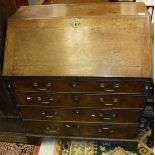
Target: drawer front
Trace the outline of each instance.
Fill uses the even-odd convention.
[[[135,138],[137,130],[137,125],[113,125],[95,124],[86,124],[70,123],[66,122],[66,123],[51,122],[45,121],[44,122],[38,121],[24,121],[28,133],[35,134],[42,134],[52,136],[68,136],[83,137],[87,137],[106,138]]]
[[[124,123],[138,123],[141,115],[141,110],[102,110],[94,109],[96,110],[88,109],[74,109],[56,108],[58,109],[52,108],[36,108],[31,107],[27,108],[21,108],[21,112],[23,119],[28,119],[43,120],[47,120],[66,121],[74,121],[93,122],[105,122]]]
[[[29,79],[31,80],[26,79],[28,80],[15,80],[13,81],[14,89],[17,91],[40,91],[45,92],[45,91],[71,92],[95,92],[114,93],[145,93],[145,87],[147,88],[145,85],[144,81],[127,81],[119,80],[121,81],[115,80],[111,81],[103,80],[87,79],[89,80],[82,79],[84,80],[73,80],[69,79],[61,80],[60,79],[54,80],[46,80],[42,79],[38,80]]]
[[[141,108],[144,106],[145,100],[145,96],[125,95],[107,95],[87,94],[61,94],[43,93],[23,93],[19,94],[16,94],[16,98],[17,104],[22,105],[30,105],[51,106],[61,106],[84,107],[93,107],[112,108]]]

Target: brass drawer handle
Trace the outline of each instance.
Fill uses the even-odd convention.
[[[106,89],[103,91],[108,92],[113,92],[117,90],[110,89]]]
[[[104,103],[104,98],[102,97],[100,97],[99,100],[101,103]]]
[[[112,92],[116,90],[109,89],[105,89],[105,84],[101,83],[100,84],[100,88],[104,88],[104,91],[108,92]]]
[[[65,127],[70,128],[71,126],[67,124],[65,124]]]
[[[47,130],[44,132],[49,133],[57,133],[57,131],[55,130]]]
[[[50,98],[49,100],[51,101],[43,101],[40,103],[45,104],[49,104],[53,102],[54,100],[54,98]]]
[[[149,90],[149,86],[145,86],[145,89],[148,90]]]
[[[119,101],[119,99],[118,98],[114,98],[113,101],[114,103],[118,103]]]
[[[78,83],[74,81],[73,83],[72,81],[72,87],[74,88],[78,88]]]
[[[98,129],[98,132],[101,133],[102,131],[102,129]]]
[[[48,125],[45,130],[46,133],[57,133],[59,129],[60,128],[54,129],[56,130],[52,130],[50,126],[49,128]]]
[[[102,118],[105,120],[111,120],[113,118],[109,117],[110,118],[107,117]]]
[[[39,90],[42,91],[48,90],[49,87],[53,86],[52,85],[52,83],[50,83],[50,82],[46,84],[46,87],[48,87],[48,88],[38,88],[39,84],[36,82],[34,82],[33,85],[35,87]]]
[[[50,82],[46,84],[47,87],[51,87],[52,86],[52,82],[51,84]]]
[[[75,112],[77,115],[81,112],[79,110],[75,110]]]
[[[49,104],[54,101],[54,98],[52,97],[48,99],[50,100],[48,101],[43,101],[40,103],[45,104]],[[37,100],[41,101],[43,99],[41,97],[37,97]]]
[[[31,97],[29,96],[26,97],[27,100],[31,100]]]
[[[49,115],[45,117],[49,118],[53,118],[55,116],[51,115]]]
[[[103,128],[99,128],[98,131],[100,133],[101,133],[105,131],[109,131],[107,132],[112,133],[115,131],[111,130],[109,129],[111,128],[105,128],[107,127]]]
[[[106,106],[113,106],[113,104],[107,103],[103,104]]]
[[[102,83],[100,83],[100,88],[105,88],[105,85]]]
[[[104,91],[107,92],[113,92],[117,90],[111,89],[107,89],[105,88],[105,84],[104,83],[100,83],[100,88],[104,88]],[[117,83],[116,85],[115,83],[113,87],[115,88],[119,88],[120,86],[121,85]]]
[[[120,87],[120,83],[119,85],[118,83],[114,85],[114,88],[119,88]]]
[[[114,103],[118,103],[119,101],[119,99],[118,98],[114,98],[113,101],[113,103],[105,103],[104,105],[107,106],[113,106],[114,104]]]
[[[37,99],[37,100],[41,101],[42,99],[42,98],[38,96]]]
[[[55,113],[52,115],[47,115],[47,112],[43,111],[40,113],[47,118],[52,118],[58,114],[57,112],[53,112]]]
[[[100,97],[99,100],[102,104],[103,102],[105,106],[113,106],[113,104],[108,103],[104,103],[104,98],[102,97]]]
[[[95,114],[91,114],[92,117],[96,117],[96,115]]]
[[[38,87],[38,83],[36,82],[34,82],[33,85],[34,87]]]
[[[75,96],[73,97],[74,101],[78,101],[79,100],[79,96]]]
[[[41,91],[45,91],[49,89],[46,88],[36,88]]]
[[[109,130],[109,128],[103,127],[105,128],[101,128],[104,130]]]
[[[10,89],[11,88],[11,84],[9,84],[6,86]]]
[[[45,104],[49,104],[51,103],[47,101],[43,101],[40,103]]]
[[[111,117],[103,117],[105,116],[101,113],[100,112],[99,117],[100,117],[105,120],[112,120],[112,119],[117,117],[117,115],[115,114],[111,114]]]
[[[53,101],[54,101],[54,98],[52,97],[48,100]]]

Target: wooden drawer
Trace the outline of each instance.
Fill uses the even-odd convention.
[[[95,92],[114,93],[144,93],[147,91],[144,89],[148,89],[143,80],[116,80],[115,78],[111,80],[104,80],[103,78],[99,79],[94,78],[82,79],[74,79],[70,78],[66,79],[46,79],[44,78],[40,79],[36,78],[30,79],[19,79],[13,80],[14,89],[17,91],[39,91],[44,92],[48,91],[59,92]]]
[[[24,107],[26,108],[21,108],[21,112],[23,119],[45,120],[67,121],[71,121],[90,122],[105,122],[124,123],[138,123],[141,115],[141,110],[123,110],[125,109],[119,110],[112,110],[88,109],[79,109],[73,108],[75,109],[55,108],[43,108],[45,107],[40,108],[28,107],[29,108]]]
[[[18,93],[20,94],[16,94],[16,98],[17,104],[27,106],[35,105],[46,106],[59,106],[70,107],[68,106],[77,107],[92,107],[111,108],[142,108],[144,105],[146,96],[130,95],[111,95],[91,94],[62,94],[42,93]]]
[[[45,122],[37,121],[24,121],[26,128],[28,133],[37,134],[41,134],[53,136],[68,136],[83,137],[87,137],[114,138],[135,138],[137,129],[137,125],[117,125],[99,124],[90,124],[72,123],[67,123],[69,122],[63,123],[57,122],[53,122],[43,121]]]

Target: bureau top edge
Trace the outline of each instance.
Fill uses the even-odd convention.
[[[149,14],[146,7],[145,7],[144,3],[136,3],[128,2],[124,3],[118,2],[111,3],[106,2],[102,3],[89,3],[81,4],[83,3],[75,4],[61,4],[43,5],[45,6],[40,5],[24,6],[20,7],[16,13],[10,18],[13,19],[36,19],[45,18],[43,19],[58,17],[73,17],[78,16],[76,17],[93,16],[113,15],[139,15],[143,16],[147,15],[148,16]]]
[[[128,77],[123,77],[117,76],[119,77],[109,76],[55,76],[57,75],[49,76],[38,76],[40,75],[36,76],[38,75],[33,76],[29,75],[29,76],[11,75],[6,75],[4,74],[0,76],[5,79],[41,79],[39,78],[44,79],[80,79],[78,80],[83,79],[91,79],[102,80],[102,79],[110,81],[110,80],[114,81],[112,80],[122,80],[120,81],[124,80],[127,81],[125,80],[130,81],[131,79],[131,81],[135,80],[134,81],[138,80],[139,81],[152,81],[153,79],[153,77],[149,76],[151,77],[132,77],[126,76]]]

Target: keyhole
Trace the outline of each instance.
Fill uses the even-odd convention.
[[[79,22],[75,21],[74,23],[73,21],[73,27],[76,28],[79,26]]]

